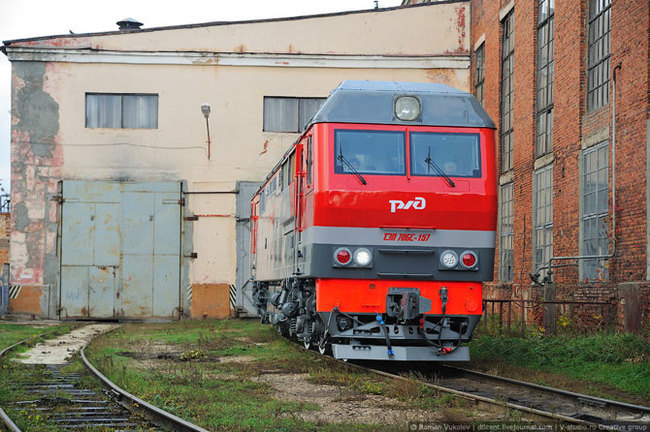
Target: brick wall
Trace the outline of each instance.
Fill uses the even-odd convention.
[[[620,328],[626,328],[625,314],[632,313],[625,296],[638,297],[641,324],[650,327],[650,302],[646,280],[647,227],[646,176],[646,152],[648,112],[650,105],[650,75],[648,64],[650,49],[650,5],[647,0],[631,0],[624,2],[613,1],[611,12],[611,71],[620,62],[621,68],[617,73],[616,156],[617,254],[609,263],[609,280],[602,283],[581,283],[577,266],[558,268],[555,273],[558,300],[612,301],[615,309],[610,315]],[[586,89],[588,0],[555,3],[554,58],[555,66],[553,148],[554,256],[571,256],[580,254],[580,173],[579,164],[583,146],[611,137],[612,102],[610,81],[610,103],[591,113],[586,113]],[[514,76],[514,147],[512,176],[514,184],[514,280],[511,284],[498,281],[498,251],[495,273],[495,282],[487,285],[485,298],[532,298],[539,294],[531,285],[533,235],[532,212],[533,199],[532,180],[535,164],[535,137],[537,0],[514,0],[515,59]],[[512,3],[508,1],[472,0],[471,5],[471,47],[485,40],[485,108],[499,126],[500,121],[501,28],[500,19]],[[575,308],[571,312],[576,320],[592,320],[601,313],[583,307],[576,317]],[[610,154],[610,200],[611,204],[612,163]],[[629,289],[628,283],[636,283],[632,296]]]
[[[0,268],[3,263],[9,263],[9,242],[10,220],[10,213],[0,213]]]

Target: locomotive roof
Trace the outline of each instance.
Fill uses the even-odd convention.
[[[311,120],[310,124],[327,122],[336,123],[357,123],[438,126],[495,128],[495,124],[473,95],[443,84],[429,83],[367,81],[347,81],[342,82],[331,94],[320,109]],[[404,95],[416,96],[421,102],[422,112],[417,121],[402,121],[394,116],[394,102],[396,97]]]

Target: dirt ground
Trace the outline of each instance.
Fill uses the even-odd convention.
[[[344,387],[310,383],[307,379],[309,374],[262,374],[259,379],[271,385],[276,391],[275,397],[278,399],[317,404],[322,408],[318,411],[304,411],[296,414],[304,420],[319,423],[327,423],[331,422],[342,423],[393,424],[405,424],[409,421],[433,421],[440,418],[440,414],[429,411],[408,409],[405,403],[384,396],[369,394],[363,394]]]
[[[90,324],[83,327],[76,329],[69,333],[36,345],[20,357],[17,361],[28,364],[62,364],[67,363],[69,358],[88,344],[96,336],[111,330],[118,326],[113,324]]]

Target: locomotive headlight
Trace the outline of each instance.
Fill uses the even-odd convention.
[[[420,115],[421,108],[420,102],[416,97],[412,96],[400,96],[395,100],[394,109],[394,113],[397,118],[404,121],[413,121],[417,119]]]
[[[354,255],[354,261],[356,265],[362,267],[366,267],[370,265],[372,261],[372,255],[370,251],[366,248],[360,248],[355,250]]]
[[[440,258],[440,262],[442,266],[448,269],[451,269],[457,266],[459,261],[458,256],[454,251],[450,250],[447,250],[442,253]]]

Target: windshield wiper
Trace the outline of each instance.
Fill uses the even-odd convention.
[[[428,168],[432,167],[436,170],[438,174],[444,178],[451,187],[455,187],[455,184],[449,176],[431,159],[431,154],[430,156],[431,150],[429,146],[428,156],[425,160],[426,164],[427,162]]]
[[[367,182],[364,178],[350,163],[343,155],[341,147],[339,147],[339,154],[337,158],[341,163],[345,165],[348,169],[350,171],[355,175],[361,184],[365,185],[368,183]]]

